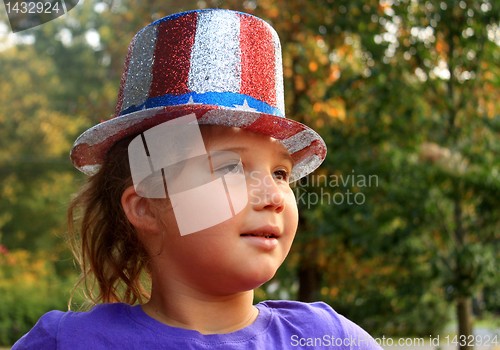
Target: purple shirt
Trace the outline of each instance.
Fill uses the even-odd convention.
[[[146,349],[150,350],[161,349],[254,349],[258,350],[269,349],[337,349],[382,350],[375,340],[357,325],[337,313],[325,303],[319,302],[310,304],[293,301],[266,301],[256,305],[260,313],[252,325],[232,333],[204,335],[196,331],[168,326],[148,316],[141,307],[118,303],[97,305],[89,312],[70,312],[52,311],[42,316],[33,329],[19,340],[11,350],[32,349],[40,350],[49,349],[68,350],[89,349]]]

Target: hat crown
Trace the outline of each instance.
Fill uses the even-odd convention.
[[[108,151],[118,141],[128,136],[137,135],[164,122],[194,114],[199,125],[216,125],[237,128],[271,137],[279,141],[290,154],[294,162],[291,178],[297,179],[310,173],[319,166],[326,156],[326,144],[315,131],[300,123],[285,118],[281,49],[278,35],[272,27],[260,18],[244,13],[219,9],[210,9],[185,12],[169,16],[152,23],[137,33],[130,45],[121,82],[115,116],[88,129],[77,138],[71,151],[71,158],[76,168],[89,175],[96,174],[105,162]]]
[[[130,45],[121,84],[115,117],[150,108],[191,104],[212,105],[225,108],[264,113],[285,117],[284,103],[281,47],[278,35],[272,27],[261,19],[251,15],[229,10],[210,9],[190,11],[169,16],[152,23],[137,33]]]

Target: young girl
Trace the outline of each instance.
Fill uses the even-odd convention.
[[[312,172],[325,159],[326,147],[320,136],[305,125],[285,118],[280,44],[276,33],[265,21],[247,14],[218,9],[193,11],[173,15],[154,22],[139,32],[131,43],[121,84],[115,117],[88,130],[77,139],[71,153],[72,161],[78,169],[90,176],[88,182],[70,206],[69,215],[73,246],[90,299],[96,305],[88,312],[49,312],[40,319],[33,329],[14,345],[14,349],[290,349],[294,348],[337,349],[381,349],[366,332],[321,302],[308,304],[294,301],[268,301],[253,305],[253,290],[271,279],[289,252],[298,224],[297,207],[290,183]],[[79,219],[78,234],[73,226],[73,219]]]

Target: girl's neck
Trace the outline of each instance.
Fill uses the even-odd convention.
[[[142,306],[143,310],[151,317],[165,324],[175,327],[196,330],[203,334],[221,334],[234,332],[250,325],[254,322],[258,315],[258,310],[253,304],[253,299],[254,295],[253,290],[237,293],[225,296],[216,296],[203,294],[198,291],[187,288],[179,290],[178,286],[167,291],[162,288],[162,293],[159,292],[153,287],[150,301]]]

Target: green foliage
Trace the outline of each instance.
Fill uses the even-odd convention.
[[[53,249],[58,235],[64,232],[65,207],[76,184],[67,154],[71,144],[70,138],[81,124],[81,119],[76,116],[69,118],[54,103],[54,97],[64,88],[62,78],[56,74],[54,63],[49,59],[40,58],[33,60],[37,53],[32,46],[16,46],[2,52],[0,59],[0,73],[3,79],[0,85],[0,156],[0,211],[2,215],[0,222],[0,242],[11,248],[40,249]]]
[[[302,205],[302,215],[296,247],[286,266],[297,274],[300,286],[297,295],[305,300],[330,299],[332,304],[370,329],[386,334],[437,333],[450,314],[448,305],[459,297],[477,295],[481,289],[499,288],[499,278],[494,264],[498,259],[499,210],[498,116],[498,41],[493,34],[498,28],[498,4],[487,1],[463,1],[454,5],[439,1],[358,2],[332,1],[311,2],[278,1],[262,3],[262,13],[271,19],[284,40],[284,66],[288,115],[318,128],[328,143],[329,153],[321,169],[311,176],[298,192],[314,194],[323,201]],[[362,176],[376,175],[379,181],[376,186],[314,184],[314,177],[347,177],[354,172]],[[348,192],[364,194],[364,204],[332,203],[329,197]],[[305,266],[309,272],[303,280],[300,272]]]
[[[32,328],[40,316],[44,313],[54,309],[67,310],[67,302],[72,283],[70,279],[59,277],[56,272],[55,257],[48,254],[33,254],[23,250],[18,250],[9,252],[4,249],[0,254],[0,294],[2,298],[0,305],[0,345],[11,345]]]

